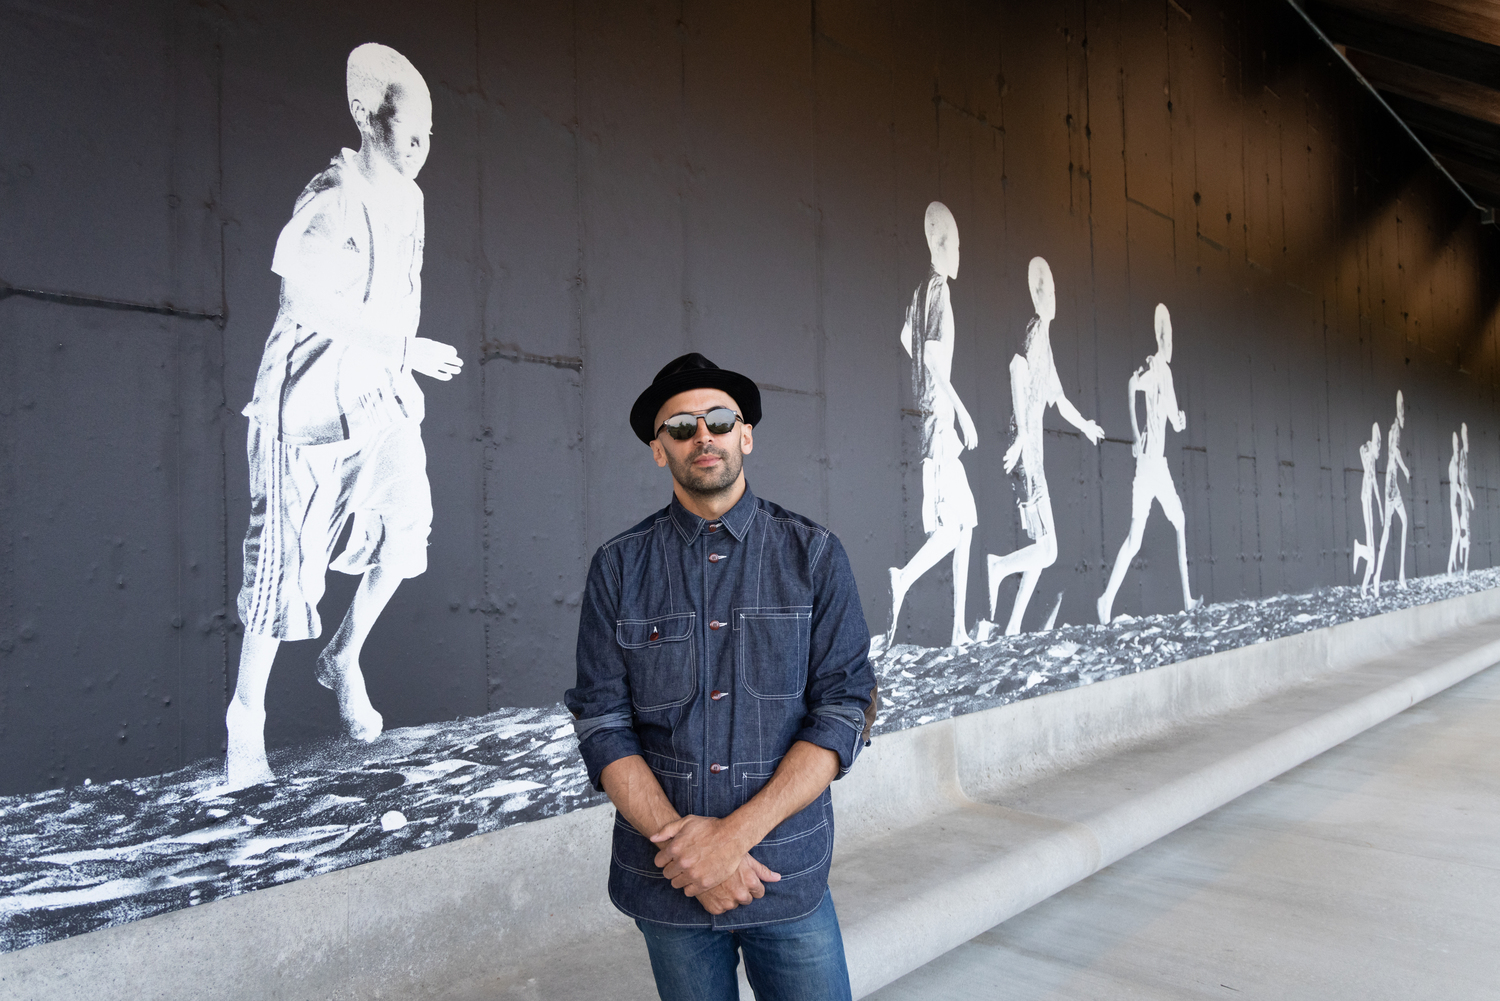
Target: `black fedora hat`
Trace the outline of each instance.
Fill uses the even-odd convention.
[[[674,359],[660,370],[651,384],[636,400],[630,414],[630,426],[640,440],[648,444],[655,438],[655,418],[662,405],[674,395],[688,390],[704,388],[719,389],[731,396],[740,407],[740,414],[747,425],[759,425],[762,416],[759,390],[754,381],[741,374],[720,368],[700,353],[692,352]]]

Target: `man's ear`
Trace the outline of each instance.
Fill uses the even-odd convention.
[[[369,129],[370,110],[366,109],[361,100],[357,98],[352,98],[349,103],[349,109],[357,128],[363,136]]]
[[[751,425],[747,424],[743,424],[740,442],[740,447],[741,453],[746,455],[751,453],[753,449],[753,430]]]
[[[666,467],[667,463],[667,457],[664,446],[657,440],[649,442],[653,457],[658,467]]]

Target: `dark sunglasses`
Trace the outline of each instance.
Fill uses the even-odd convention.
[[[656,430],[658,436],[664,429],[673,439],[681,441],[692,438],[697,432],[698,419],[703,420],[709,432],[715,435],[727,434],[741,418],[733,411],[726,407],[719,407],[704,412],[694,413],[682,413],[672,416]]]

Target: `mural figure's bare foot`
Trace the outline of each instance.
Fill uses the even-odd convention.
[[[1107,625],[1110,623],[1111,611],[1111,603],[1106,601],[1107,595],[1102,595],[1097,599],[1096,606],[1096,612],[1101,625]]]
[[[226,784],[229,789],[239,789],[271,780],[274,776],[267,763],[264,742],[265,712],[249,709],[236,697],[231,701],[226,714],[227,743],[226,748]]]
[[[383,717],[369,701],[362,674],[357,663],[340,663],[343,659],[332,656],[326,650],[318,656],[316,678],[318,683],[334,692],[338,700],[341,716],[349,735],[358,741],[369,742],[379,737],[383,730]]]
[[[871,636],[868,654],[869,658],[873,660],[878,658],[886,652],[889,648],[889,642],[884,634]]]
[[[1185,603],[1184,612],[1191,612],[1203,605],[1203,598],[1199,596],[1197,597],[1190,597]]]

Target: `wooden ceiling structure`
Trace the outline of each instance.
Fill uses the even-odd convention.
[[[1294,0],[1481,208],[1487,221],[1494,221],[1500,202],[1500,0]]]

